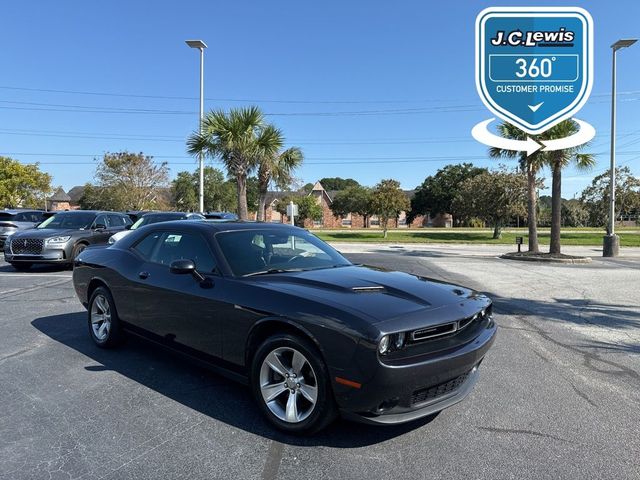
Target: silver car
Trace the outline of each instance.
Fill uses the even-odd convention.
[[[0,211],[0,249],[3,248],[5,242],[8,237],[16,232],[32,228],[44,220],[43,214],[46,212],[38,210],[13,209],[11,210],[4,210]]]

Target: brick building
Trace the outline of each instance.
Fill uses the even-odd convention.
[[[341,218],[336,218],[331,210],[330,206],[337,191],[326,191],[320,183],[316,182],[309,195],[314,197],[323,210],[322,220],[314,221],[309,219],[305,220],[305,228],[366,228],[364,218],[360,215],[353,213]],[[406,222],[406,212],[401,212],[398,219],[389,221],[389,228],[445,227],[452,227],[452,218],[450,214],[442,215],[438,214],[433,218],[429,215],[416,217],[408,226]],[[275,210],[275,204],[282,198],[290,194],[290,192],[269,192],[266,199],[265,222],[285,223],[289,221],[286,215],[282,215]],[[380,222],[376,215],[369,217],[369,228],[380,228]],[[408,198],[412,198],[415,191],[404,191]]]
[[[71,202],[71,197],[66,193],[61,186],[52,196],[47,199],[47,210],[52,211],[61,211],[68,210],[72,209]]]

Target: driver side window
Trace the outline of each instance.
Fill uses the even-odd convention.
[[[91,228],[95,229],[100,225],[104,228],[108,228],[107,219],[105,215],[99,215],[94,221]]]
[[[187,259],[191,260],[195,263],[197,270],[207,273],[212,273],[215,269],[215,260],[204,238],[197,234],[193,233],[163,232],[160,237],[158,245],[151,257],[150,262],[157,263],[168,266],[174,261],[180,259]]]

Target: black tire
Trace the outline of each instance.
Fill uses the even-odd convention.
[[[85,249],[86,249],[87,245],[83,243],[79,243],[74,246],[72,252],[72,260],[75,260],[80,253]]]
[[[83,243],[78,243],[80,244],[77,244],[73,247],[70,261],[67,265],[66,269],[73,269],[75,260],[80,253],[85,249],[86,249],[87,245]]]
[[[330,377],[325,363],[316,347],[308,340],[300,336],[286,333],[274,335],[265,340],[256,351],[251,362],[250,388],[260,409],[270,423],[279,429],[291,434],[309,434],[317,432],[324,428],[336,418],[337,410],[330,382]],[[284,354],[292,349],[303,355],[308,364],[304,367],[310,380],[310,386],[314,384],[317,389],[317,400],[306,417],[300,421],[295,422],[289,422],[278,417],[267,404],[261,389],[261,372],[265,358],[271,353],[278,350],[283,350]],[[276,401],[284,404],[289,397],[289,390],[285,389]],[[309,405],[313,405],[301,394],[299,402]],[[273,386],[280,381],[273,379]],[[282,380],[286,379],[280,376]]]
[[[97,346],[103,348],[112,348],[118,345],[122,342],[123,335],[120,323],[112,296],[110,292],[106,287],[100,286],[93,291],[88,304],[88,327],[90,336]],[[99,315],[101,311],[108,314],[109,323],[100,334],[101,323],[92,319],[94,312]],[[108,306],[108,312],[104,312],[105,301]]]
[[[32,266],[32,264],[30,263],[11,263],[12,266],[15,270],[20,271],[29,271]]]

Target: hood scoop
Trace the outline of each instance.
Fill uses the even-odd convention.
[[[377,285],[378,286],[375,285],[371,286],[356,286],[351,288],[352,291],[356,293],[369,293],[382,292],[386,290],[385,287]]]

